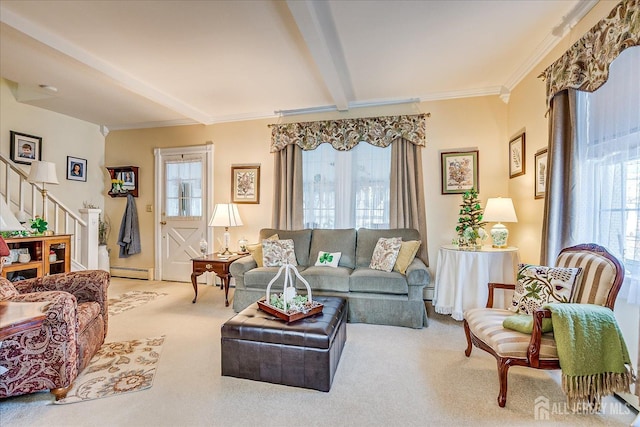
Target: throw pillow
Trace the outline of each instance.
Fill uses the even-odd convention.
[[[341,256],[341,252],[330,253],[330,252],[319,251],[318,258],[314,266],[325,266],[330,267],[337,268]]]
[[[254,259],[258,267],[263,267],[263,250],[262,243],[258,243],[251,245],[247,245],[247,249],[250,253]],[[278,240],[279,238],[278,234],[275,234],[267,238],[267,240]]]
[[[581,270],[580,268],[561,268],[531,265],[529,264],[520,264],[518,272],[517,281],[510,310],[521,313],[528,314],[532,314],[535,310],[540,308],[547,303],[557,302],[564,303],[569,302],[574,284]]]
[[[392,238],[379,238],[375,247],[369,268],[388,272],[391,272],[398,256],[402,242],[401,237],[396,237]]]
[[[297,265],[294,248],[294,243],[292,239],[285,239],[281,240],[263,240],[262,244],[263,248],[263,263],[264,267],[277,267],[281,266],[286,262],[295,266]]]
[[[531,334],[533,327],[533,316],[524,314],[515,314],[508,317],[503,321],[503,328],[514,330],[522,333]],[[552,319],[550,318],[542,318],[542,333],[550,332],[553,330]]]
[[[402,242],[393,270],[402,273],[400,274],[405,274],[408,267],[414,259],[422,241],[413,240],[413,241]]]

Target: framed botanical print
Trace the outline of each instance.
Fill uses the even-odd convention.
[[[539,199],[544,198],[546,193],[547,165],[547,148],[545,148],[540,150],[535,153],[535,177],[534,192],[535,190],[534,198]]]
[[[13,162],[30,165],[33,161],[40,161],[42,158],[42,137],[39,137],[14,131],[10,131],[10,157]]]
[[[232,187],[232,203],[259,204],[260,190],[260,165],[232,165],[231,171]]]
[[[456,152],[445,152],[441,153],[441,194],[461,194],[473,188],[479,191],[479,173],[478,166],[479,150]]]
[[[526,174],[525,173],[525,167],[526,163],[525,152],[525,133],[523,132],[517,136],[510,141],[509,146],[509,170],[510,178],[512,178]]]

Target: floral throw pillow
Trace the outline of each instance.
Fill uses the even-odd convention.
[[[281,266],[286,262],[295,266],[297,265],[294,248],[294,242],[290,239],[285,239],[281,240],[262,240],[263,254],[263,263],[264,267],[277,267]]]
[[[392,238],[379,238],[373,253],[369,268],[389,272],[391,272],[394,266],[400,250],[402,242],[401,237],[396,237]]]
[[[337,268],[341,256],[341,252],[330,253],[330,252],[319,251],[318,258],[314,266],[325,266],[330,267]]]
[[[535,310],[541,308],[544,304],[557,302],[564,303],[569,302],[573,287],[581,271],[581,268],[561,268],[531,265],[529,264],[520,264],[518,271],[517,281],[510,310],[521,313],[532,315]]]

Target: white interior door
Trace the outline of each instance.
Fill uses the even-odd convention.
[[[212,176],[213,144],[199,147],[184,147],[172,149],[156,149],[156,216],[157,221],[156,236],[156,280],[163,280],[189,282],[192,269],[192,258],[200,256],[200,241],[204,238],[207,242],[211,241],[211,233],[207,224],[210,214],[210,203],[213,199],[212,194],[213,183]]]

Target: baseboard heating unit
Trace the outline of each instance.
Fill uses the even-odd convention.
[[[154,269],[152,268],[121,267],[111,266],[110,271],[111,276],[116,277],[138,279],[149,280],[153,280],[154,274]]]

